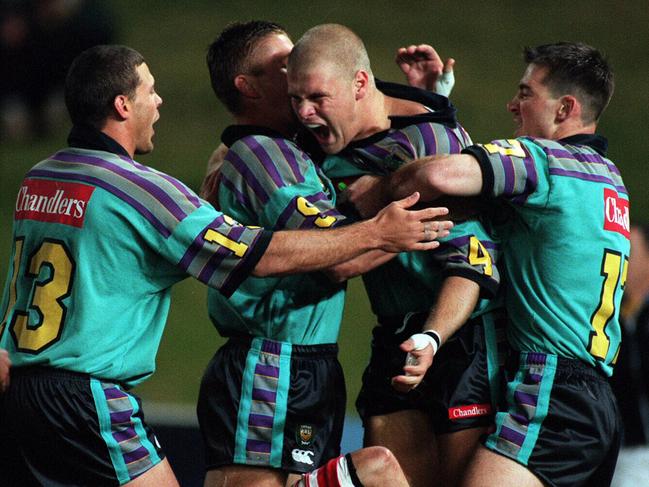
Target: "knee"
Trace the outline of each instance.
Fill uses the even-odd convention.
[[[373,447],[368,447],[358,452],[360,457],[360,464],[363,464],[367,469],[372,471],[377,474],[389,473],[391,472],[400,471],[401,469],[397,460],[393,453],[388,448],[380,446],[371,446]],[[354,464],[358,466],[357,459],[353,457]]]

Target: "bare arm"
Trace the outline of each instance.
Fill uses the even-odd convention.
[[[476,305],[480,294],[480,286],[475,282],[460,276],[450,276],[444,280],[435,304],[428,317],[422,331],[433,330],[439,334],[442,344],[456,332],[468,320]],[[409,338],[401,344],[401,350],[411,353],[418,359],[418,364],[405,366],[403,371],[409,375],[401,375],[393,378],[393,386],[401,392],[406,392],[419,384],[433,361],[434,355],[432,345],[420,350],[415,350],[413,340]]]
[[[4,392],[9,385],[10,381],[10,370],[11,362],[8,355],[7,351],[3,349],[0,349],[0,392]]]
[[[397,252],[413,250],[431,250],[440,245],[434,239],[447,233],[452,226],[450,221],[429,221],[448,212],[446,208],[429,208],[413,211],[407,209],[418,201],[420,195],[414,194],[406,198],[392,203],[371,219],[339,228],[324,230],[292,230],[275,232],[266,251],[253,270],[253,275],[260,276],[292,274],[320,270],[351,259],[367,251],[378,249],[388,252]]]
[[[216,198],[218,175],[221,167],[228,151],[228,147],[221,143],[213,152],[208,161],[206,173],[199,192],[200,196],[214,205],[216,205],[217,197]]]
[[[357,276],[369,271],[387,262],[398,255],[397,253],[391,253],[380,250],[371,250],[359,256],[325,270],[326,275],[334,282],[341,282]],[[442,236],[440,233],[438,237]]]
[[[388,183],[389,187],[388,191],[392,198],[397,199],[416,191],[420,192],[422,201],[432,201],[443,195],[458,196],[475,196],[481,193],[483,181],[482,173],[478,161],[470,154],[455,154],[454,155],[436,156],[427,157],[416,160],[401,167],[390,176]]]

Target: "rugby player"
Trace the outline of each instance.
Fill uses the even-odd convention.
[[[317,270],[377,248],[394,253],[406,249],[434,249],[437,232],[444,233],[451,222],[428,222],[445,210],[411,211],[405,209],[416,202],[417,194],[389,207],[376,219],[328,232],[309,231],[275,232],[240,225],[202,200],[177,179],[136,162],[133,157],[153,150],[154,125],[162,102],[147,64],[139,53],[125,46],[96,46],[77,56],[68,73],[64,95],[73,124],[67,147],[32,167],[18,191],[13,229],[11,260],[2,302],[0,347],[6,349],[12,362],[11,383],[0,400],[0,476],[4,485],[178,485],[152,430],[146,425],[138,398],[128,390],[150,376],[168,312],[171,285],[190,275],[228,295],[249,275],[265,276]]]
[[[405,254],[362,276],[378,323],[373,332],[372,355],[363,377],[363,386],[356,404],[365,428],[365,445],[383,445],[394,453],[411,483],[416,486],[453,485],[460,474],[462,467],[478,445],[478,438],[492,422],[492,383],[497,372],[496,318],[492,311],[494,303],[480,296],[494,297],[498,288],[497,245],[477,219],[457,224],[436,252]],[[325,24],[311,29],[297,42],[289,58],[288,72],[289,94],[299,119],[314,135],[325,153],[339,155],[325,159],[323,168],[329,177],[340,180],[365,174],[389,174],[402,165],[425,155],[456,153],[471,143],[469,136],[457,122],[454,108],[447,98],[406,86],[375,82],[365,48],[358,36],[344,26]],[[420,364],[405,366],[406,354],[399,345],[410,336],[431,344],[423,350],[410,350]],[[422,381],[431,363],[433,352],[445,342],[426,380]],[[471,318],[470,324],[454,337],[447,330],[456,330]],[[396,375],[399,391],[392,387]]]

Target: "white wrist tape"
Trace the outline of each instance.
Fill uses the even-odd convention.
[[[436,354],[439,347],[441,343],[441,340],[438,333],[432,330],[427,330],[426,332],[414,334],[410,338],[414,343],[414,350],[421,350],[425,348],[429,345],[433,347],[433,353]]]

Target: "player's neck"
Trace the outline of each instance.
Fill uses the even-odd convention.
[[[360,128],[353,140],[360,140],[390,128],[391,122],[389,118],[388,103],[386,103],[386,96],[374,87],[367,97],[362,100],[364,104],[359,111],[362,117],[362,122],[358,124]]]

